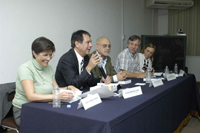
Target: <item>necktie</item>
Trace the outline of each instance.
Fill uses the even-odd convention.
[[[81,73],[83,71],[84,61],[85,60],[82,60],[81,65]]]

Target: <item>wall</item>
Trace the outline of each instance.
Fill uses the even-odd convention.
[[[34,1],[30,0],[22,0],[18,1],[8,0],[6,1],[2,1],[0,5],[1,22],[0,39],[0,60],[1,64],[0,75],[0,83],[15,81],[16,75],[17,70],[21,64],[31,59],[32,58],[31,51],[31,45],[34,39],[41,36],[45,36],[54,42],[56,49],[55,57],[50,61],[50,65],[55,69],[60,56],[71,48],[70,40],[72,32],[77,30],[82,29],[89,31],[92,36],[93,45],[95,45],[95,42],[98,37],[105,36],[109,38],[113,44],[112,50],[117,53],[112,53],[111,57],[116,57],[119,52],[121,51],[120,47],[121,35],[121,29],[119,28],[121,24],[121,16],[118,14],[121,14],[121,0],[111,0],[107,1],[91,0],[81,0],[77,1],[69,0],[60,0],[56,1],[52,0],[44,0],[40,1],[38,0]]]
[[[186,67],[188,67],[188,73],[190,73],[195,74],[196,80],[196,81],[200,82],[200,57],[198,56],[186,56]]]
[[[168,34],[168,10],[160,9],[159,8],[157,14],[158,12],[157,16],[158,14],[158,35],[164,35]]]
[[[115,65],[115,61],[117,56],[122,49],[126,48],[128,37],[134,34],[140,35],[144,34],[145,35],[157,34],[162,35],[168,33],[168,19],[167,10],[149,9],[145,7],[145,1],[131,0],[78,0],[75,1],[71,0],[60,0],[56,1],[52,0],[41,0],[43,1],[35,0],[36,1],[28,0],[21,0],[19,1],[8,0],[4,1],[1,1],[0,8],[0,63],[1,61],[0,70],[0,83],[12,82],[15,81],[17,70],[21,64],[31,59],[32,58],[31,51],[31,44],[36,37],[45,36],[54,42],[56,46],[56,51],[55,56],[50,63],[54,70],[61,55],[70,49],[70,39],[72,32],[73,32],[79,29],[84,29],[90,32],[92,36],[93,45],[94,46],[95,42],[98,37],[105,36],[109,38],[112,45],[111,56],[113,65]],[[195,73],[197,81],[200,81],[200,59],[198,56],[186,56],[186,64],[189,73]],[[125,36],[124,41],[122,38],[123,34]],[[96,48],[93,46],[92,52]]]
[[[117,56],[123,48],[123,44],[130,35],[135,34],[141,35],[142,34],[152,34],[152,9],[146,9],[144,0],[140,1],[136,0],[78,0],[71,0],[22,0],[18,1],[6,0],[1,2],[0,7],[0,63],[1,61],[0,70],[0,83],[12,82],[15,81],[17,70],[22,63],[26,62],[32,58],[31,49],[31,45],[34,39],[41,36],[45,36],[54,42],[56,49],[55,57],[49,62],[55,71],[60,56],[70,49],[70,40],[72,32],[73,32],[79,29],[83,29],[89,31],[92,35],[93,47],[95,44],[95,42],[98,37],[105,36],[109,38],[112,45],[111,56],[113,65],[115,65],[115,61]],[[125,36],[125,40],[122,40],[123,33]],[[94,51],[94,46],[91,50]]]
[[[145,7],[145,1],[143,0],[137,0],[139,1],[133,0],[125,0],[124,3],[124,15],[123,19],[124,27],[124,33],[125,37],[124,42],[124,48],[128,47],[127,46],[127,42],[128,38],[132,35],[140,35],[138,36],[145,35],[151,35],[152,33],[152,23],[153,25],[152,16],[153,10]]]

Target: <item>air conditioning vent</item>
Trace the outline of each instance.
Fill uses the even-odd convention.
[[[184,9],[190,7],[192,7],[194,3],[192,0],[146,0],[146,7],[151,8],[155,8],[170,9]]]

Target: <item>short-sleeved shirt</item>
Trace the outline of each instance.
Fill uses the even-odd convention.
[[[135,72],[133,71],[138,71],[139,69],[139,60],[138,53],[135,53],[134,57],[131,52],[130,52],[128,48],[124,50],[118,55],[118,57],[116,61],[115,70],[116,72],[120,72],[120,70],[125,70],[131,73]]]
[[[152,69],[152,63],[149,57],[147,60],[144,55],[145,54],[139,53],[138,52],[139,60],[139,70],[140,72],[144,72],[143,68],[144,66],[147,70],[147,68]]]
[[[48,66],[43,66],[38,63],[35,59],[33,59],[21,65],[18,70],[16,81],[16,93],[12,103],[15,107],[21,108],[22,104],[27,103],[29,102],[27,98],[24,90],[22,86],[21,81],[26,80],[32,80],[34,85],[35,93],[42,94],[51,94],[53,90],[53,86],[54,72],[51,66],[47,65]]]

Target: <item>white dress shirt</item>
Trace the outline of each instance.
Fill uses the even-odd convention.
[[[84,61],[84,58],[74,49],[76,56],[78,60],[79,68],[79,76],[81,73],[81,63],[83,59]]]

